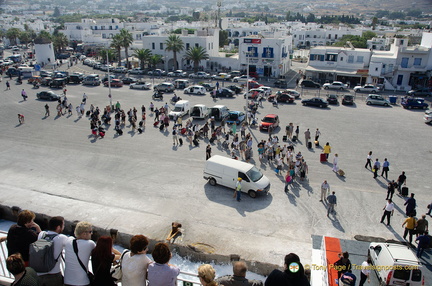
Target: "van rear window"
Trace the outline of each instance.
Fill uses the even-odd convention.
[[[411,270],[395,270],[393,276],[395,279],[404,280],[406,281],[410,279]]]
[[[420,269],[414,269],[412,272],[412,279],[410,280],[415,281],[421,281],[422,277],[422,273]]]

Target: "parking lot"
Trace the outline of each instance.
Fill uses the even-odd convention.
[[[254,141],[253,161],[272,182],[269,196],[252,199],[244,195],[240,204],[232,198],[232,190],[207,184],[202,176],[207,140],[201,140],[199,147],[191,147],[187,142],[181,147],[173,146],[171,132],[162,132],[152,126],[153,116],[148,114],[145,131],[139,134],[126,125],[123,136],[116,136],[112,126],[107,128],[106,138],[95,140],[91,135],[88,117],[78,118],[75,111],[72,116],[55,117],[55,102],[49,103],[52,116],[45,118],[44,101],[36,100],[36,93],[49,88],[33,89],[26,81],[22,86],[12,82],[11,90],[2,92],[0,119],[1,145],[0,170],[1,204],[15,205],[50,215],[62,215],[71,220],[88,220],[101,227],[117,229],[122,232],[146,234],[153,239],[163,240],[169,231],[172,220],[182,222],[184,230],[180,244],[204,243],[210,245],[220,254],[239,254],[242,258],[280,264],[284,255],[290,252],[297,252],[303,261],[311,263],[311,235],[326,235],[352,240],[355,235],[382,237],[388,239],[401,239],[404,216],[404,199],[398,196],[394,198],[397,207],[390,229],[379,222],[385,202],[387,181],[382,178],[373,179],[371,171],[364,168],[367,154],[372,149],[374,158],[388,158],[390,165],[389,179],[395,179],[404,170],[407,174],[408,188],[417,195],[418,214],[424,213],[429,202],[431,190],[428,167],[432,154],[430,142],[432,138],[431,127],[423,123],[423,110],[405,110],[399,104],[386,107],[365,105],[365,94],[356,95],[354,106],[332,105],[327,108],[303,107],[297,99],[294,104],[279,104],[278,108],[267,102],[258,110],[257,118],[274,113],[280,116],[281,126],[275,132],[281,140],[286,125],[291,122],[300,127],[300,140],[293,144],[296,152],[301,151],[310,168],[306,181],[294,183],[289,194],[284,193],[283,177],[276,175],[271,164],[259,164],[256,151],[256,143],[269,136],[255,128],[248,128]],[[152,102],[159,108],[173,95],[165,94],[164,101],[152,101],[152,90],[132,90],[127,85],[111,90],[113,104],[119,100],[123,109],[146,107]],[[110,104],[108,87],[67,85],[67,97],[74,107],[81,102],[83,92],[88,96],[86,110],[91,103],[102,108]],[[343,178],[332,172],[331,163],[319,163],[320,148],[306,149],[303,132],[309,128],[312,133],[319,127],[321,146],[328,141],[332,147],[331,161],[335,153],[339,153],[339,165],[347,174]],[[209,107],[218,104],[226,105],[230,110],[243,110],[246,100],[241,96],[213,100],[209,95],[186,95],[176,90],[176,94],[192,104],[204,104]],[[321,183],[326,179],[338,198],[337,215],[327,219],[325,206],[319,200]],[[328,91],[313,89],[299,89],[303,98],[324,97]],[[92,73],[91,69],[80,64],[68,70]],[[212,148],[212,154],[229,155],[216,143]],[[166,80],[156,77],[144,77],[146,81],[154,84]],[[25,124],[18,126],[17,113],[25,114]],[[30,97],[23,102],[20,93],[23,87]],[[5,77],[0,88],[5,90]],[[201,126],[205,121],[197,121]]]

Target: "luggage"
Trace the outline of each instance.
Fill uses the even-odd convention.
[[[296,142],[298,138],[297,137],[295,134],[292,139],[293,142]]]
[[[345,176],[345,172],[341,169],[340,168],[337,172],[338,175],[341,176]]]
[[[86,110],[86,115],[87,117],[90,116],[91,111],[89,109],[87,112]]]
[[[186,133],[187,129],[186,128],[182,128],[181,130],[181,134],[184,135]]]
[[[214,137],[212,137],[212,139],[211,137],[209,141],[212,145],[213,143],[214,142],[216,138]]]
[[[312,142],[309,141],[308,144],[307,148],[310,149],[312,148]]]
[[[320,162],[326,162],[327,161],[326,154],[322,153],[320,155]]]
[[[159,121],[156,121],[153,123],[154,127],[157,127],[159,123]]]
[[[282,142],[287,142],[287,137],[288,136],[284,135],[282,140],[284,141]]]
[[[199,144],[198,140],[194,139],[193,142],[194,146],[198,146]]]
[[[319,147],[319,141],[317,140],[313,143],[315,143],[315,147]]]
[[[402,187],[401,191],[401,195],[406,197],[407,196],[408,196],[409,191],[408,187],[404,186],[406,187]]]
[[[159,128],[160,131],[163,131],[164,127],[164,125],[162,122]]]
[[[118,135],[122,135],[123,134],[123,130],[119,129],[118,128],[117,133]]]
[[[181,138],[178,139],[179,141],[180,146],[183,145],[183,139]]]
[[[140,126],[140,128],[138,128],[139,135],[140,134],[144,131],[143,130]]]

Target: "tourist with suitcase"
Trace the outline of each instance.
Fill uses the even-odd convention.
[[[398,190],[400,194],[401,192],[402,185],[404,185],[406,186],[406,176],[404,170],[400,176],[399,176],[397,181],[398,185]]]

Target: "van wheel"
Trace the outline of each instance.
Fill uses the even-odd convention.
[[[214,178],[210,178],[209,180],[209,184],[213,186],[215,186],[217,184],[215,179]]]
[[[385,286],[388,284],[384,281],[381,281],[380,284],[380,286]]]
[[[251,190],[250,191],[249,189],[248,194],[251,198],[256,198],[257,195],[255,191]]]

